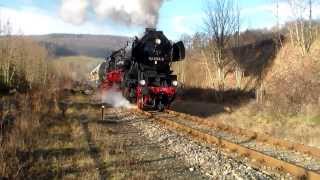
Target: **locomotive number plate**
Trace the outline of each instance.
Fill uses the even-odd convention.
[[[149,60],[152,61],[164,61],[164,58],[162,57],[149,57]]]

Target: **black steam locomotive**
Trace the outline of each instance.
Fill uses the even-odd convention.
[[[131,52],[127,53],[124,48],[114,52],[108,59],[106,63],[107,67],[105,71],[105,77],[101,85],[102,89],[106,89],[116,84],[118,84],[125,97],[132,102],[136,102],[139,108],[142,109],[149,108],[161,110],[168,108],[174,99],[176,94],[176,87],[178,86],[177,77],[170,68],[171,63],[185,59],[185,50],[184,45],[181,41],[173,44],[167,38],[162,31],[158,31],[155,29],[147,28],[143,37],[140,39],[136,37],[132,44]]]

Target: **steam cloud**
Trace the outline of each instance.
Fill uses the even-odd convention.
[[[161,7],[165,0],[62,0],[62,5],[60,11],[61,17],[66,21],[75,24],[80,24],[85,22],[87,11],[92,8],[97,17],[101,19],[109,18],[115,22],[126,25],[132,25],[141,26],[154,27],[157,25],[159,16],[159,11]]]
[[[102,102],[105,103],[109,104],[116,108],[121,108],[119,107],[126,108],[134,108],[134,105],[131,105],[129,101],[122,95],[121,91],[117,90],[118,88],[115,86],[110,89],[104,92],[103,91],[102,98]]]
[[[79,25],[80,24],[82,24],[85,20],[87,8],[88,8],[89,4],[87,0],[62,0],[62,5],[60,9],[60,16],[67,22],[68,22]]]

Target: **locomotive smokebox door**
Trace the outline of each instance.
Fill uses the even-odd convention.
[[[173,59],[172,59],[174,62],[183,60],[185,57],[185,49],[184,45],[182,41],[180,41],[174,44],[173,45]]]

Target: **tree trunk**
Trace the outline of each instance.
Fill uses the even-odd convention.
[[[213,86],[214,84],[214,80],[211,70],[210,71],[208,60],[203,51],[201,51],[202,56],[204,57],[205,61],[206,73],[208,74],[207,78],[208,76],[209,80],[207,84],[209,88]]]
[[[224,92],[225,78],[224,69],[223,67],[219,67],[217,68],[218,80],[218,90],[222,92],[223,90]]]
[[[236,88],[239,90],[243,89],[242,88],[242,82],[244,74],[240,67],[237,65],[235,72],[236,82]]]

